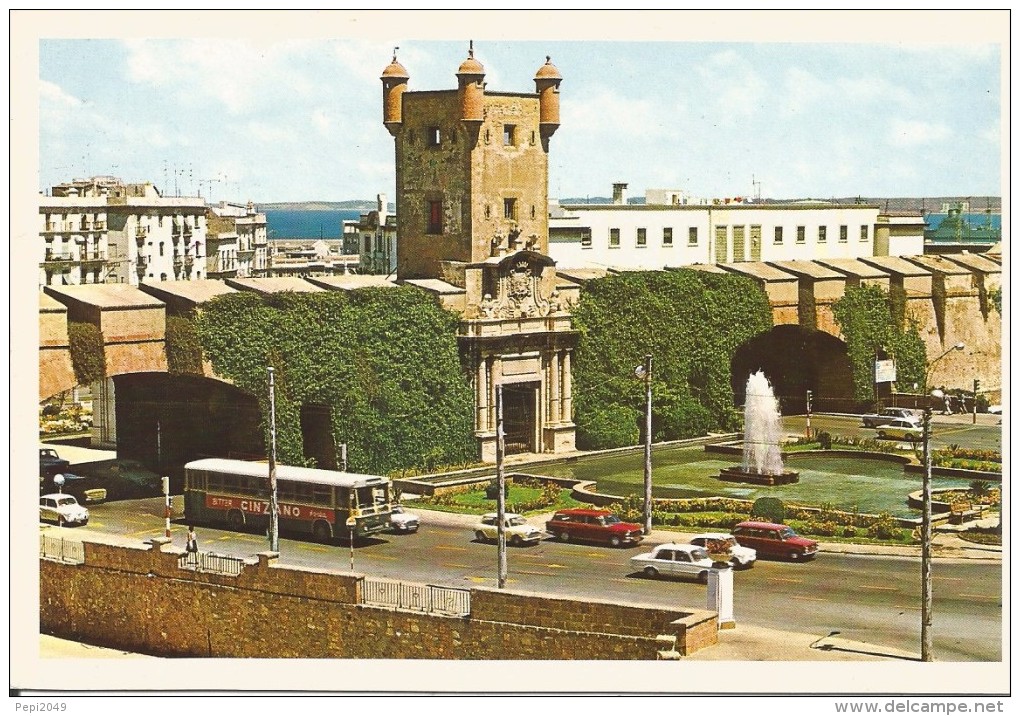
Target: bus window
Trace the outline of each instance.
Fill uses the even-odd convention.
[[[322,485],[314,485],[313,489],[312,500],[313,504],[328,506],[333,504],[333,491],[330,486]]]
[[[379,486],[372,489],[372,493],[373,503],[377,505],[388,503],[386,486]]]

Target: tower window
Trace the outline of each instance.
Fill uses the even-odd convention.
[[[514,198],[504,198],[504,219],[517,221],[517,200]]]
[[[439,127],[434,126],[427,129],[426,138],[426,142],[428,146],[439,146],[441,143],[441,132]]]
[[[484,213],[485,219],[490,219],[491,217],[491,210],[490,205],[486,204],[484,209]]]
[[[516,146],[516,129],[515,125],[504,125],[503,130],[503,140],[504,146]]]
[[[439,200],[428,200],[428,220],[426,234],[442,234],[443,229],[442,224],[442,202]]]

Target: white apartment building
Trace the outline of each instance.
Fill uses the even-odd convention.
[[[242,205],[221,201],[218,205],[209,207],[206,212],[207,224],[207,247],[206,266],[207,278],[225,278],[230,277],[243,278],[267,276],[269,267],[268,236],[266,215],[256,211],[252,202]]]
[[[718,264],[748,261],[778,261],[868,257],[878,255],[923,255],[923,222],[917,217],[891,217],[881,214],[879,206],[820,202],[784,203],[748,203],[741,199],[717,200],[704,203],[697,199],[685,203],[674,193],[671,204],[624,204],[619,184],[614,186],[614,204],[551,206],[549,254],[561,268],[658,269],[696,264]],[[670,194],[665,190],[649,190],[648,197]]]
[[[136,285],[141,282],[200,279],[206,277],[205,255],[206,205],[202,197],[164,197],[152,183],[126,184],[115,177],[101,176],[75,180],[52,187],[51,196],[41,196],[39,206],[41,243],[40,284],[125,283]]]
[[[387,196],[380,193],[377,197],[377,209],[361,215],[359,221],[343,221],[343,234],[346,247],[348,239],[356,243],[359,258],[358,271],[362,274],[390,275],[396,272],[397,256],[397,228],[396,215],[388,213]]]

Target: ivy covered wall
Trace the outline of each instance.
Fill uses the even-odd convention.
[[[923,385],[926,360],[926,351],[917,326],[913,321],[904,321],[902,306],[895,305],[887,292],[877,286],[848,286],[843,297],[833,303],[833,314],[846,342],[848,356],[852,367],[854,399],[868,403],[874,398],[874,383],[873,364],[877,351],[883,352],[896,362],[897,383],[901,391],[910,391],[914,383]]]
[[[456,316],[442,309],[417,288],[403,287],[342,292],[284,293],[265,296],[244,292],[219,296],[206,304],[197,319],[198,336],[215,372],[258,397],[268,441],[268,383],[266,366],[275,368],[275,401],[278,461],[289,464],[306,464],[301,425],[301,404],[326,405],[331,417],[334,442],[348,444],[348,466],[351,471],[386,474],[399,469],[461,464],[476,459],[478,449],[473,434],[473,391],[460,362],[456,338]]]
[[[739,344],[772,328],[772,314],[765,293],[751,280],[741,276],[712,274],[689,269],[674,271],[629,272],[588,282],[574,311],[575,325],[580,334],[574,367],[574,399],[578,446],[582,449],[602,449],[638,443],[644,413],[645,397],[644,383],[633,372],[647,354],[653,355],[653,440],[660,441],[702,435],[713,429],[732,429],[737,427],[730,376],[730,362]]]

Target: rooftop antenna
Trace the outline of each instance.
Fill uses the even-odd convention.
[[[761,198],[761,182],[756,180],[754,173],[752,176],[752,185],[754,189],[755,202],[760,204]]]

